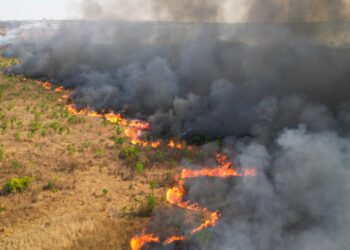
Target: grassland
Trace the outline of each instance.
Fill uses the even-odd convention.
[[[128,249],[129,240],[131,236],[142,229],[147,223],[155,207],[164,202],[165,191],[172,183],[173,176],[177,171],[177,161],[187,152],[175,152],[164,149],[143,149],[131,145],[127,138],[123,137],[121,129],[99,118],[75,116],[67,112],[64,101],[60,100],[62,94],[47,90],[33,80],[18,76],[11,76],[0,73],[0,249]],[[17,60],[0,58],[0,67],[7,67]]]

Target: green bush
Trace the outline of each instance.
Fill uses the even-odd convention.
[[[139,161],[139,162],[136,163],[136,170],[138,175],[142,175],[142,174],[144,170],[144,164],[143,163]]]
[[[0,161],[3,161],[4,157],[4,154],[3,145],[0,145]]]
[[[12,160],[10,163],[12,169],[15,170],[22,168],[23,164],[22,166],[22,163],[21,163],[16,160]]]
[[[0,216],[5,210],[5,205],[4,207],[1,203],[0,205]]]
[[[108,194],[108,190],[107,189],[103,189],[102,191],[102,195],[105,196]]]
[[[67,120],[67,121],[70,125],[74,125],[79,124],[84,122],[84,118],[73,115],[74,116],[70,116]]]
[[[6,119],[2,119],[1,125],[0,128],[2,129],[2,133],[5,133],[8,127],[8,125],[9,121]]]
[[[115,131],[116,135],[121,135],[123,131],[123,129],[122,128],[118,126],[119,127],[116,127]]]
[[[156,206],[156,198],[154,194],[148,194],[146,197],[146,201],[141,204],[136,212],[136,215],[142,217],[147,217],[151,216]]]
[[[29,186],[29,185],[31,182],[31,178],[30,178],[26,176],[25,177],[19,178],[14,178],[8,181],[4,186],[3,190],[5,194],[21,192],[25,191]]]
[[[153,191],[159,187],[159,185],[157,181],[154,180],[150,182],[150,187],[152,191]]]
[[[19,132],[16,132],[14,136],[15,137],[15,141],[17,141],[17,142],[21,140],[21,136]]]
[[[71,155],[75,153],[76,151],[76,149],[74,145],[70,144],[67,146],[67,151],[69,155]]]
[[[53,192],[56,192],[58,190],[57,183],[57,179],[50,179],[46,185],[45,185],[43,189],[45,190],[49,190]]]
[[[29,127],[30,134],[33,135],[39,130],[40,130],[41,126],[41,124],[37,121],[39,120],[35,119],[34,120],[30,122]]]
[[[125,142],[126,141],[125,138],[116,136],[114,136],[111,138],[113,142],[117,145],[118,145],[122,146]]]
[[[122,149],[120,153],[120,158],[125,160],[129,163],[136,162],[139,160],[139,156],[140,152],[139,148],[135,146],[127,146]]]

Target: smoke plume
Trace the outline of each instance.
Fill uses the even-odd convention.
[[[36,35],[15,39],[6,54],[18,56],[22,63],[11,70],[16,73],[52,81],[73,89],[73,101],[80,107],[89,106],[97,110],[117,110],[127,116],[145,119],[151,123],[153,137],[179,136],[187,139],[199,135],[214,139],[222,139],[225,151],[241,166],[257,166],[259,174],[256,178],[237,181],[200,180],[189,185],[189,196],[201,203],[223,212],[219,226],[209,230],[209,240],[204,242],[195,238],[188,249],[243,249],[248,250],[295,249],[347,249],[349,244],[350,218],[350,137],[350,63],[349,2],[344,0],[269,1],[242,1],[247,23],[236,24],[219,22],[230,19],[236,10],[227,8],[234,1],[163,1],[153,0],[144,4],[145,15],[154,19],[164,19],[178,22],[79,21],[63,23],[53,35],[43,36]],[[88,0],[81,7],[84,17],[95,19],[115,18],[113,11],[124,13],[137,6],[137,1],[132,1],[122,8],[119,2]],[[218,148],[210,144],[201,147],[205,156]],[[210,186],[215,192],[214,198],[202,191]],[[188,23],[178,21],[193,21]]]

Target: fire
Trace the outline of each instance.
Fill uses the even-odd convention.
[[[56,93],[60,93],[64,91],[64,87],[62,85],[61,87],[57,87],[55,90]]]
[[[215,177],[226,178],[231,177],[254,176],[256,175],[256,170],[255,168],[240,170],[236,168],[232,168],[233,163],[229,161],[227,156],[223,154],[217,154],[217,162],[220,164],[214,168],[205,168],[197,170],[187,169],[183,169],[180,175],[176,177],[177,182],[176,186],[168,190],[166,197],[168,202],[172,205],[178,206],[180,208],[195,212],[201,213],[205,219],[200,225],[193,229],[192,229],[190,234],[193,235],[201,231],[206,228],[215,226],[220,218],[220,214],[219,211],[209,211],[207,208],[203,207],[196,203],[193,204],[189,201],[183,201],[183,198],[186,193],[185,186],[185,180],[200,177]],[[187,238],[184,236],[172,236],[164,241],[163,245],[168,245],[176,241],[181,241]],[[143,246],[144,245],[151,242],[143,242]],[[133,248],[132,246],[132,250],[138,250],[138,248]]]
[[[183,236],[173,236],[171,237],[164,242],[164,245],[169,245],[177,241],[183,241],[187,239]]]
[[[136,236],[131,239],[130,245],[131,249],[136,250],[141,250],[144,245],[150,243],[159,243],[160,241],[159,237],[155,237],[153,234],[144,234],[140,236]]]
[[[49,82],[45,82],[44,81],[43,86],[46,90],[51,90],[52,88],[52,84]]]
[[[83,109],[79,110],[77,110],[73,104],[70,104],[66,106],[69,113],[77,115],[82,115],[92,117],[103,117],[103,115],[91,110],[88,108]]]
[[[183,143],[177,143],[173,140],[170,140],[168,144],[168,147],[171,148],[181,149],[185,147],[184,146]]]
[[[66,104],[67,111],[75,115],[80,115],[92,117],[103,118],[109,122],[124,127],[124,135],[129,138],[133,145],[138,145],[144,147],[159,148],[163,145],[161,141],[146,141],[141,139],[143,131],[147,131],[150,130],[150,123],[136,119],[134,120],[123,118],[121,114],[117,114],[112,112],[104,114],[94,111],[88,108],[78,110],[74,104]],[[55,93],[64,93],[58,101],[68,101],[70,95],[70,91],[66,90],[63,86],[55,87]],[[174,149],[182,149],[186,147],[184,143],[175,142],[174,140],[170,140],[167,146]],[[35,81],[41,85],[48,90],[52,90],[53,86],[50,82],[45,82]]]
[[[256,168],[244,169],[234,168],[232,163],[229,159],[227,155],[221,154],[217,154],[217,159],[218,165],[214,168],[207,167],[195,170],[193,169],[183,169],[179,175],[176,178],[177,185],[167,191],[166,198],[169,204],[190,211],[202,213],[204,220],[200,225],[190,231],[190,235],[193,235],[201,231],[206,228],[215,226],[220,218],[220,214],[219,211],[209,211],[207,207],[202,207],[198,204],[183,200],[186,193],[185,184],[185,180],[201,177],[215,177],[224,178],[233,177],[256,176]],[[123,118],[121,114],[109,113],[105,114],[99,113],[88,108],[79,110],[72,104],[67,104],[66,107],[71,114],[102,118],[113,124],[117,124],[123,127],[125,136],[129,138],[132,144],[147,147],[158,148],[162,145],[161,141],[146,141],[142,139],[143,132],[150,130],[150,124],[144,121],[138,120],[131,120]],[[133,237],[130,242],[130,246],[132,250],[142,250],[143,246],[149,243],[161,243],[161,239],[153,234],[143,234]],[[186,146],[186,144],[182,142],[177,142],[174,140],[170,140],[167,145],[171,149],[186,149],[191,150],[191,147]],[[170,237],[163,241],[163,245],[168,245],[178,241],[183,241],[187,239],[187,237],[183,235],[170,236]],[[59,93],[63,92],[65,94],[61,97],[67,101],[71,93],[62,87],[56,87],[55,92]],[[45,89],[50,90],[52,89],[52,84],[48,82],[42,83],[37,81],[37,83],[42,85]]]

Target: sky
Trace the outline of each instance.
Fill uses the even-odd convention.
[[[95,2],[88,0],[0,0],[0,20],[31,20],[54,19],[79,19],[85,17],[80,4],[85,1],[88,2]],[[155,20],[150,15],[150,13],[147,8],[147,4],[148,0],[97,0],[96,2],[100,3],[106,13],[104,13],[104,17],[108,17],[129,20]],[[235,5],[230,8],[235,10],[234,21],[240,20],[242,14],[242,10],[240,7],[244,5],[245,0],[230,0]],[[93,8],[95,12],[97,8]]]
[[[0,20],[39,20],[44,18],[49,19],[65,19],[74,17],[74,13],[71,13],[72,5],[74,1],[70,0],[0,0]]]

